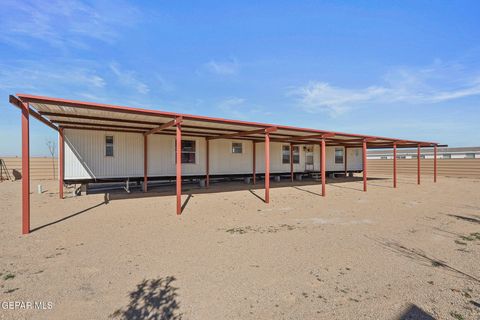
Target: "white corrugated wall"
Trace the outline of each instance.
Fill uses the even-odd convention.
[[[143,176],[143,170],[144,142],[142,134],[117,132],[65,129],[65,179],[79,179],[136,177]],[[219,139],[210,141],[210,174],[247,174],[252,172],[253,158],[253,142],[244,140],[231,140]],[[176,171],[175,164],[175,135],[148,135],[148,176],[174,176]],[[204,175],[206,170],[206,140],[201,137],[190,137],[184,134],[182,140],[196,140],[196,158],[195,164],[182,164],[182,175]],[[282,143],[272,142],[270,146],[270,167],[272,173],[285,172],[290,172],[290,164],[282,164]],[[348,148],[348,170],[362,170],[362,148]],[[344,171],[344,164],[335,164],[335,147],[327,147],[326,162],[327,171]],[[264,173],[264,143],[256,143],[256,173]],[[105,157],[105,139],[106,135],[112,135],[114,139],[114,157]],[[305,171],[305,149],[300,145],[300,164],[294,164],[294,171]],[[313,150],[314,156],[314,170],[319,171],[319,145],[315,145]],[[232,153],[232,142],[243,143],[243,153],[239,154]]]

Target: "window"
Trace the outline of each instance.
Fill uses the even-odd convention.
[[[293,163],[295,164],[299,164],[300,162],[300,147],[298,146],[293,146]]]
[[[444,159],[451,159],[451,154],[443,154],[442,157]]]
[[[196,142],[193,140],[182,140],[181,143],[181,163],[187,163],[194,164],[196,161]]]
[[[282,148],[282,163],[285,164],[289,164],[290,162],[290,146],[288,145],[283,145]],[[299,146],[293,146],[293,163],[295,164],[299,164],[300,162],[300,150]]]
[[[386,156],[381,156],[380,159],[381,159],[385,160],[389,158]]]
[[[113,157],[114,155],[114,140],[113,136],[105,136],[105,156],[109,157]]]
[[[343,148],[335,148],[335,164],[343,164],[344,160],[344,152]]]
[[[243,153],[243,144],[241,143],[232,143],[232,153],[236,154],[240,154]]]
[[[406,159],[406,156],[404,155],[399,155],[398,154],[397,159]]]
[[[466,159],[474,159],[475,157],[475,153],[466,153],[465,156]]]

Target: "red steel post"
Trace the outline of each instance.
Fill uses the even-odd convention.
[[[420,169],[421,164],[420,155],[421,157],[420,145],[420,143],[417,147],[417,184],[420,185],[421,179],[421,167]]]
[[[182,176],[181,149],[181,140],[182,142],[181,124],[177,122],[176,129],[176,209],[177,215],[181,215],[182,205],[181,201],[182,189]]]
[[[367,190],[367,144],[366,140],[364,140],[362,150],[363,148],[363,191],[366,192]]]
[[[29,105],[25,103],[21,103],[22,111],[22,233],[27,235],[30,231],[30,178],[29,155]]]
[[[253,156],[252,170],[253,172],[253,183],[255,186],[256,182],[256,143],[253,141],[252,140]]]
[[[294,179],[293,162],[293,145],[291,142],[290,144],[289,150],[290,154],[290,170],[291,180],[293,183]]]
[[[208,189],[210,180],[209,171],[209,139],[206,139],[206,186]]]
[[[321,141],[321,170],[322,190],[322,196],[326,196],[326,185],[325,187],[326,181],[326,143],[324,137]]]
[[[270,139],[269,132],[266,132],[265,135],[265,203],[269,203],[270,180]]]
[[[393,187],[396,188],[397,186],[397,145],[395,142],[393,145]]]
[[[144,174],[143,191],[146,192],[148,191],[148,140],[147,135],[144,135]]]
[[[433,160],[434,166],[434,183],[438,182],[437,181],[437,145],[434,145],[434,162]]]
[[[59,128],[58,133],[59,131],[59,198],[62,199],[64,198],[63,188],[64,176],[64,130],[63,128]]]

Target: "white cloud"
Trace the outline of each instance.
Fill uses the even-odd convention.
[[[337,87],[327,82],[311,82],[305,85],[291,89],[288,94],[296,99],[301,108],[312,113],[325,112],[334,117],[339,115],[353,108],[367,104],[390,104],[399,102],[413,104],[433,104],[466,97],[480,95],[480,73],[471,77],[462,65],[456,64],[445,64],[437,60],[433,65],[426,68],[417,69],[407,68],[396,68],[384,76],[384,84],[357,89]]]
[[[80,0],[53,0],[49,1],[33,0],[25,1],[3,0],[0,10],[0,41],[26,48],[32,47],[31,40],[39,41],[47,43],[53,47],[64,49],[68,47],[81,48],[87,48],[86,39],[93,39],[108,43],[114,42],[120,35],[119,30],[124,27],[130,27],[139,21],[139,10],[132,6],[121,1],[113,4],[103,1],[90,3]]]
[[[228,61],[218,61],[212,60],[204,65],[206,69],[210,72],[214,74],[225,76],[236,75],[239,71],[239,67],[240,67],[236,59],[232,59]]]
[[[17,61],[14,68],[10,64],[0,65],[0,89],[8,91],[11,93],[26,91],[30,92],[34,91],[40,94],[54,94],[64,88],[81,88],[84,90],[96,90],[104,88],[107,85],[105,79],[97,73],[94,69],[84,65],[57,66],[46,63],[36,63],[32,61]]]
[[[150,90],[148,85],[141,81],[137,79],[135,73],[131,71],[122,70],[117,63],[110,63],[110,70],[114,73],[118,80],[121,84],[127,87],[134,88],[138,93],[145,94],[149,93]]]

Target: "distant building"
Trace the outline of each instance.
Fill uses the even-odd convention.
[[[438,147],[437,152],[437,159],[480,159],[480,147]],[[381,150],[378,149],[374,150],[367,150],[367,159],[393,159],[392,149],[385,149]],[[417,159],[417,149],[397,149],[397,159]],[[433,148],[421,148],[421,158],[426,159],[433,159]]]

